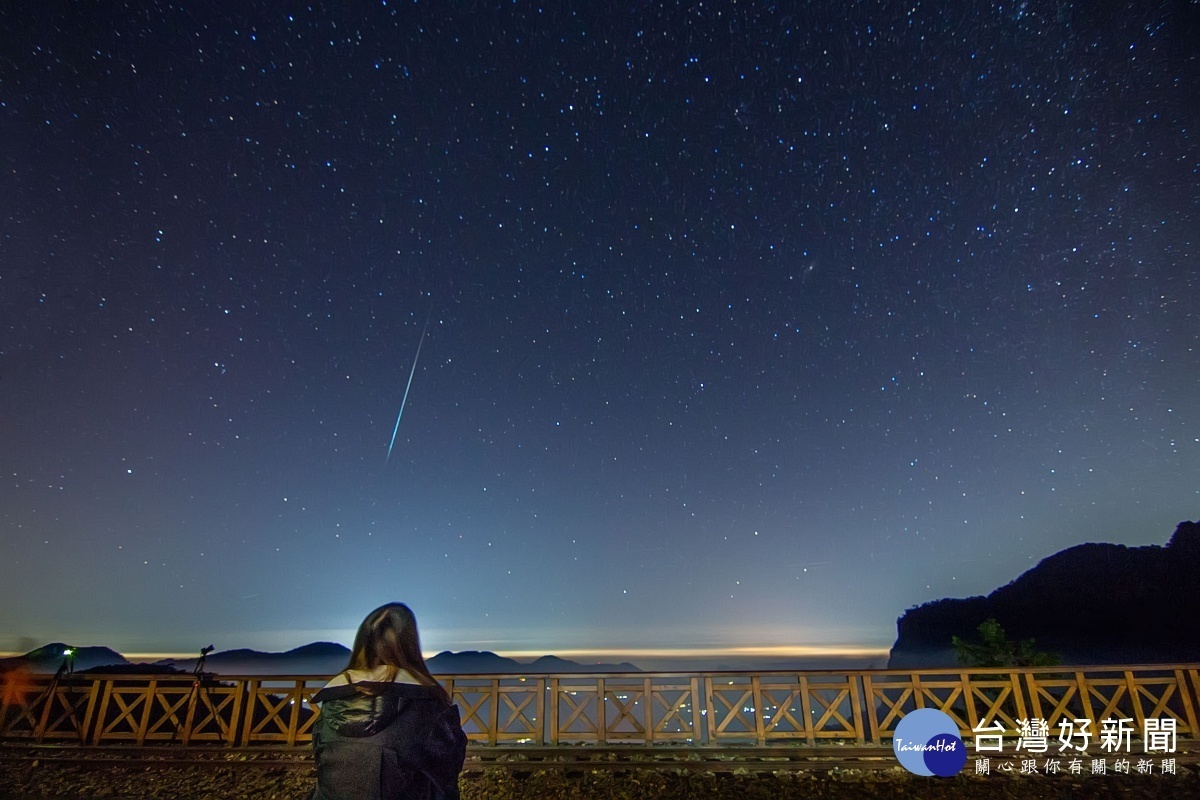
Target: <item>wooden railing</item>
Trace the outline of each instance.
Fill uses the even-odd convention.
[[[1197,741],[1200,664],[1177,665],[1027,668],[1006,670],[849,671],[507,675],[459,675],[440,678],[460,708],[468,739],[479,745],[685,745],[708,746],[788,744],[881,746],[889,742],[899,720],[912,709],[932,707],[947,712],[957,723],[964,739],[981,727],[1016,735],[1021,720],[1040,719],[1054,732],[1061,720],[1089,719],[1098,733],[1103,719],[1126,719],[1139,732],[1147,720],[1169,721],[1179,739]],[[327,678],[312,676],[213,676],[197,682],[190,676],[95,675],[35,676],[11,673],[1,678],[0,738],[12,742],[162,745],[307,746],[319,709],[311,699]]]

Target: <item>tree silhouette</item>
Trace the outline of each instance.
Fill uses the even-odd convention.
[[[952,636],[952,644],[960,664],[969,667],[1007,667],[1052,666],[1060,663],[1060,658],[1054,654],[1035,650],[1035,640],[1031,639],[1016,641],[1011,641],[995,618],[989,618],[978,626],[980,642],[968,641],[957,636]]]

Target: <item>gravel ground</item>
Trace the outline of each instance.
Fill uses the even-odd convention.
[[[502,768],[464,774],[461,783],[463,800],[730,800],[800,800],[871,800],[938,800],[953,798],[1012,800],[1085,798],[1160,800],[1193,800],[1200,797],[1200,775],[1191,767],[1178,776],[1145,776],[1129,775],[1062,777],[959,776],[952,779],[918,778],[899,769],[879,771],[810,772],[794,771],[755,774],[659,772],[647,770],[612,773],[600,771],[516,773]],[[97,764],[68,765],[43,762],[5,761],[0,762],[0,797],[4,800],[152,800],[305,800],[313,786],[313,775],[310,769],[261,765],[212,768]]]

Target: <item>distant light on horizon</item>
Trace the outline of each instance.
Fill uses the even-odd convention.
[[[842,645],[763,645],[759,646],[733,646],[638,648],[562,649],[549,652],[533,650],[497,650],[495,654],[517,659],[553,655],[565,658],[590,660],[619,658],[623,660],[641,658],[669,659],[674,658],[707,658],[730,657],[759,658],[869,658],[887,656],[891,649],[886,647]]]

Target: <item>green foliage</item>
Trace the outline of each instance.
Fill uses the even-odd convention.
[[[1015,641],[1010,640],[996,619],[990,618],[979,625],[978,630],[981,642],[968,641],[956,636],[952,637],[952,643],[958,660],[961,665],[969,667],[1004,667],[1053,666],[1060,663],[1060,658],[1054,654],[1035,650],[1034,639]]]

